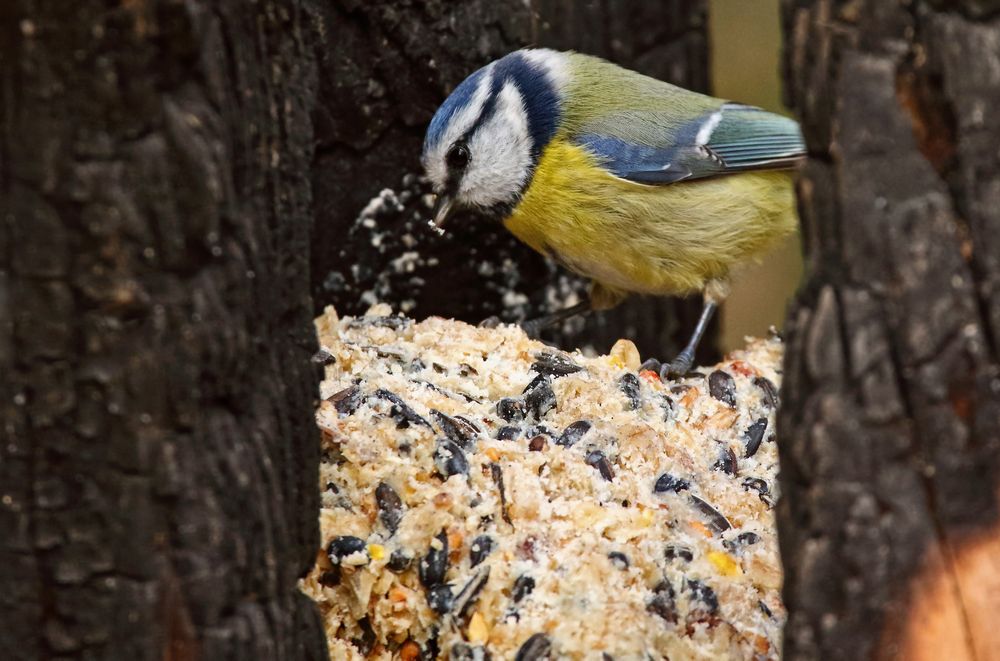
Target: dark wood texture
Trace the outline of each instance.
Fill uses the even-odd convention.
[[[778,520],[786,573],[785,596],[790,615],[786,633],[785,659],[995,659],[999,653],[1000,524],[997,503],[1000,456],[1000,211],[1000,2],[974,2],[785,0],[787,98],[803,122],[811,157],[799,186],[809,280],[790,311],[782,409],[779,422],[783,491]]]
[[[315,69],[307,25],[296,0],[177,2],[169,0],[44,2],[8,0],[0,4],[0,606],[0,655],[5,659],[325,659],[325,641],[313,605],[296,588],[296,580],[311,565],[318,545],[318,439],[311,412],[318,375],[309,359],[316,346],[308,287],[312,138],[310,111],[315,89]]]
[[[419,158],[425,127],[445,96],[471,71],[526,44],[585,51],[693,89],[708,90],[707,1],[701,0],[582,2],[571,0],[509,0],[451,3],[438,0],[411,0],[407,2],[335,0],[318,4],[320,94],[315,117],[318,144],[313,172],[316,207],[312,275],[313,295],[318,310],[332,302],[341,313],[361,313],[375,300],[386,301],[413,316],[442,315],[475,322],[495,314],[510,322],[534,317],[566,305],[586,289],[582,282],[547,263],[496,224],[465,216],[452,223],[448,235],[439,238],[426,228],[429,211],[422,198],[430,191],[419,180]],[[614,311],[603,313],[543,336],[566,347],[588,345],[606,351],[618,337],[633,337],[644,354],[671,358],[693,328],[701,300],[675,301],[648,298],[632,300]],[[382,189],[391,189],[383,203],[361,212]],[[701,358],[708,360],[715,354],[711,335]]]

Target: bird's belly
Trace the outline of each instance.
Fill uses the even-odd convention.
[[[656,294],[683,294],[702,289],[709,279],[725,277],[733,264],[759,254],[778,238],[794,230],[795,220],[791,178],[787,172],[752,172],[709,179],[658,186],[641,185],[617,178],[595,164],[592,156],[570,143],[555,141],[544,152],[531,183],[522,200],[505,223],[509,230],[536,250],[553,257],[572,270],[620,291]]]

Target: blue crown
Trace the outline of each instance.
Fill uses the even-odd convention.
[[[469,130],[469,135],[491,117],[495,111],[499,94],[506,82],[512,81],[521,94],[525,105],[529,136],[532,144],[531,152],[533,159],[537,158],[541,151],[555,134],[561,114],[559,95],[554,85],[542,67],[526,58],[519,50],[498,60],[493,65],[493,75],[489,93],[479,117]],[[424,145],[424,151],[437,144],[454,116],[469,104],[487,67],[478,70],[463,81],[445,101],[433,117],[428,129]]]

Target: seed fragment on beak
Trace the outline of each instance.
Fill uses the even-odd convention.
[[[437,230],[441,231],[453,206],[453,202],[451,198],[445,195],[438,195],[436,206],[434,213],[434,217],[430,224]]]

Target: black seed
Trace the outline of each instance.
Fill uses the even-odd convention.
[[[767,418],[760,418],[750,425],[744,433],[743,438],[745,442],[745,457],[752,457],[758,451],[767,428]]]
[[[748,491],[757,491],[759,499],[770,507],[773,503],[770,497],[770,493],[768,483],[764,480],[760,478],[747,477],[743,481],[742,485],[744,489]]]
[[[397,395],[385,389],[378,389],[373,394],[374,397],[390,402],[392,406],[390,410],[390,414],[397,422],[397,429],[407,428],[412,424],[417,424],[432,429],[432,427],[428,421],[418,414],[410,407]]]
[[[430,413],[447,438],[461,447],[467,449],[475,438],[478,432],[478,430],[471,426],[467,421],[457,418],[453,418],[433,408]]]
[[[526,416],[526,411],[524,403],[519,400],[512,398],[503,398],[497,402],[497,415],[508,422],[518,421],[523,420]]]
[[[363,656],[367,656],[373,648],[376,640],[376,635],[372,628],[369,618],[366,616],[358,620],[358,624],[362,631],[362,637],[351,639],[351,642]]]
[[[672,587],[668,581],[664,580],[657,584],[653,589],[654,595],[651,600],[647,602],[646,610],[659,616],[669,623],[677,623],[678,616],[675,599],[675,593]]]
[[[522,391],[522,394],[525,394],[533,390],[541,385],[546,383],[550,381],[550,377],[545,374],[537,374]]]
[[[709,615],[715,615],[719,609],[719,603],[716,594],[712,588],[698,580],[688,579],[685,584],[690,593],[690,599],[701,603],[698,609]]]
[[[529,445],[528,446],[530,451],[541,451],[545,449],[546,445],[546,440],[545,436],[541,435],[537,435],[529,441]]]
[[[474,539],[470,547],[470,566],[474,567],[481,563],[492,551],[494,544],[493,539],[488,535],[483,534]]]
[[[398,573],[405,571],[410,565],[413,559],[407,552],[401,549],[397,549],[391,553],[390,559],[386,566],[391,571]]]
[[[540,375],[543,381],[527,392],[524,396],[524,403],[527,409],[532,412],[536,419],[540,419],[551,410],[556,407],[557,401],[553,390],[547,377]]]
[[[311,362],[324,366],[336,363],[336,358],[325,348],[320,348],[311,358]]]
[[[712,467],[715,470],[721,471],[734,476],[738,473],[738,469],[736,456],[732,449],[727,447],[721,449],[719,458]]]
[[[536,633],[527,639],[519,649],[515,657],[515,661],[537,661],[548,658],[551,651],[551,642],[547,635],[542,633]]]
[[[752,545],[757,543],[760,541],[760,537],[756,533],[748,531],[740,534],[737,536],[736,541],[744,545]]]
[[[452,610],[454,599],[452,592],[451,586],[447,584],[443,584],[428,588],[426,596],[428,605],[433,611],[439,615],[444,615]]]
[[[709,525],[715,532],[720,533],[733,527],[727,518],[710,504],[697,496],[691,495],[690,499],[693,505],[709,519]]]
[[[660,361],[654,358],[649,358],[640,365],[639,370],[640,372],[645,371],[652,371],[659,375],[662,365]]]
[[[675,404],[673,400],[665,395],[661,395],[661,407],[664,413],[663,421],[669,421],[675,416]]]
[[[490,566],[485,566],[476,573],[466,584],[455,598],[453,608],[458,618],[465,617],[468,611],[475,602],[488,579],[490,572]]]
[[[339,585],[341,581],[342,573],[340,567],[335,564],[332,569],[325,571],[320,575],[319,580],[320,584],[326,587],[335,587]]]
[[[626,373],[619,378],[618,382],[618,386],[622,393],[626,396],[627,402],[627,408],[633,410],[640,408],[641,404],[640,389],[640,385],[638,377],[631,373]]]
[[[439,439],[434,454],[434,463],[440,475],[445,479],[453,475],[468,475],[469,467],[468,461],[463,450],[455,443],[446,439]]]
[[[333,403],[335,407],[340,415],[350,415],[354,413],[362,402],[363,398],[359,386],[351,386],[328,397],[326,401]]]
[[[542,424],[538,424],[530,427],[526,429],[525,436],[528,437],[533,437],[539,435],[543,435],[547,437],[551,437],[552,435],[551,431],[546,427]]]
[[[608,554],[608,557],[612,563],[619,569],[624,570],[628,569],[629,565],[629,559],[624,553],[613,551]]]
[[[532,592],[536,584],[535,580],[531,576],[525,575],[520,575],[515,581],[512,588],[512,592],[511,597],[514,604],[519,603],[528,595]]]
[[[614,657],[607,653],[606,652],[602,652],[602,661],[614,661]]]
[[[411,320],[405,317],[397,316],[365,316],[354,318],[346,321],[345,326],[349,328],[370,327],[383,327],[398,330],[405,328],[411,323]]]
[[[333,539],[328,546],[327,551],[332,562],[336,565],[344,558],[359,552],[366,552],[367,546],[366,542],[358,537],[350,536],[338,536]]]
[[[678,558],[690,563],[693,559],[693,554],[691,550],[686,547],[678,545],[667,545],[664,550],[665,559],[669,561]]]
[[[459,642],[454,644],[450,650],[449,661],[491,661],[491,655],[485,647],[479,646],[473,646],[463,642]]]
[[[614,475],[611,465],[604,453],[599,450],[593,450],[587,454],[585,461],[589,465],[597,469],[605,480],[609,481],[613,481]]]
[[[712,397],[732,408],[736,408],[735,381],[731,375],[721,370],[716,370],[709,375],[708,380],[710,393]]]
[[[395,533],[399,523],[403,515],[402,506],[402,501],[394,489],[389,485],[383,482],[378,485],[375,492],[376,500],[379,510],[379,517],[391,535]]]
[[[513,440],[517,438],[521,431],[519,427],[507,425],[509,426],[504,426],[499,429],[496,435],[496,440]]]
[[[773,618],[773,613],[769,608],[764,602],[759,600],[758,604],[761,610],[764,614],[770,618]]]
[[[325,489],[329,491],[334,494],[339,494],[339,490],[335,483],[331,482],[326,482]]]
[[[592,427],[592,424],[586,420],[580,420],[569,424],[555,442],[559,446],[570,447],[580,440]]]
[[[540,353],[535,355],[536,361],[532,364],[531,369],[541,374],[545,374],[557,378],[571,374],[582,370],[583,368],[572,361],[568,358],[562,355],[553,353]]]
[[[505,522],[511,524],[505,492],[502,469],[500,465],[496,463],[491,463],[490,466],[492,480],[497,487],[499,492],[501,505],[501,513]]]
[[[765,405],[772,409],[777,409],[780,403],[778,391],[774,383],[764,377],[755,377],[752,383],[763,391],[762,401]]]
[[[473,436],[477,434],[482,433],[480,427],[466,417],[461,415],[454,416],[455,420],[466,426],[470,429]]]
[[[670,390],[672,394],[681,396],[685,394],[687,391],[691,390],[692,386],[683,384],[679,384],[671,387]]]
[[[432,626],[427,640],[425,644],[421,646],[421,661],[437,661],[440,657],[440,650],[438,640],[439,633],[437,626]]]
[[[431,588],[443,583],[448,564],[448,540],[446,532],[442,531],[436,538],[440,543],[441,548],[435,549],[433,545],[429,546],[427,553],[420,561],[418,567],[418,573],[421,583],[427,588]]]
[[[657,480],[654,486],[654,493],[664,493],[669,492],[680,493],[681,491],[690,489],[690,481],[675,477],[668,473],[663,473]]]
[[[432,363],[432,368],[436,373],[443,374],[447,374],[447,368],[439,363]]]
[[[398,352],[386,350],[380,348],[376,348],[375,351],[376,355],[381,358],[393,360],[397,362],[402,362],[404,358],[403,354]]]

